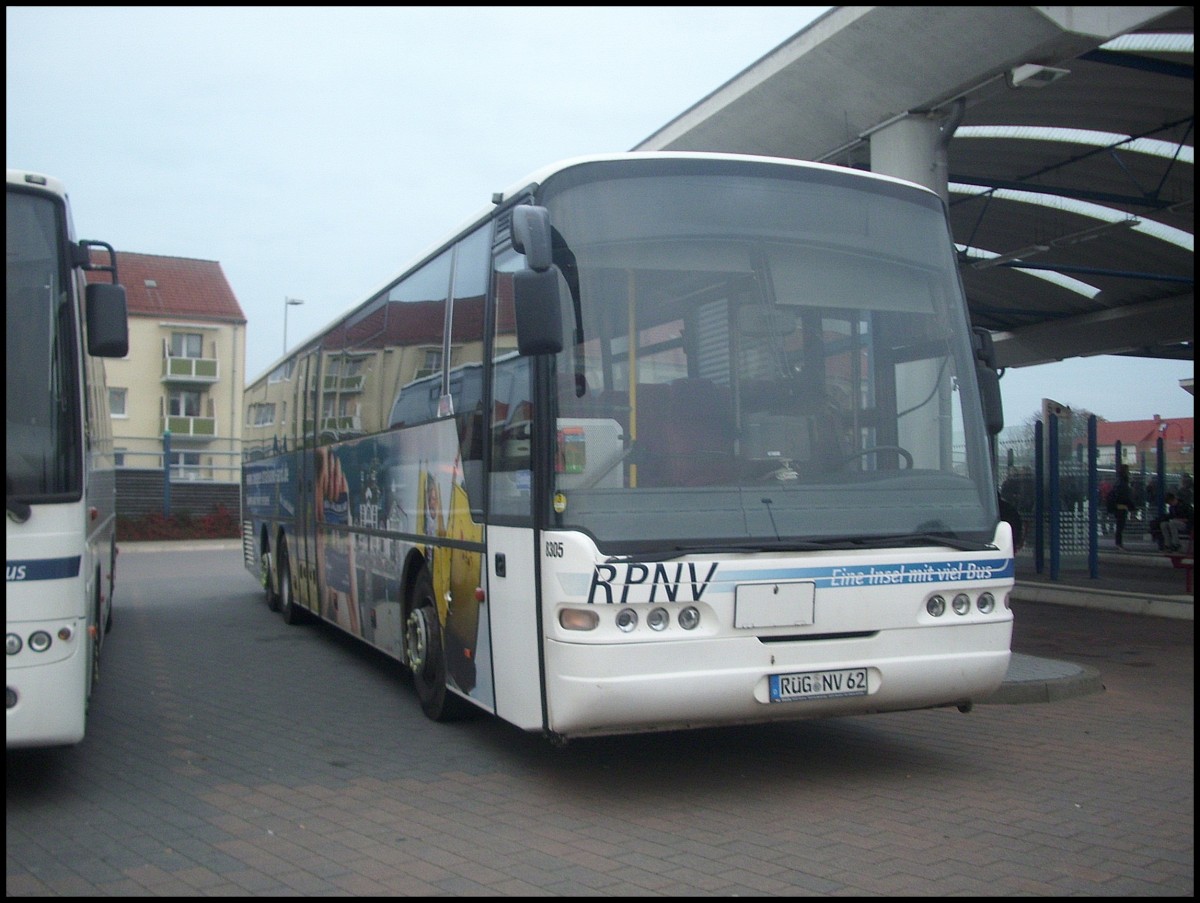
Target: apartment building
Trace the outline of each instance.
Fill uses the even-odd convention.
[[[236,510],[239,496],[246,325],[246,318],[218,262],[198,259],[117,252],[118,277],[126,289],[129,320],[129,353],[125,358],[106,361],[118,471],[118,511],[123,514],[139,514],[162,509],[164,454],[169,462],[172,494],[181,510],[205,511],[218,501]],[[92,273],[89,278],[102,282],[108,275]]]

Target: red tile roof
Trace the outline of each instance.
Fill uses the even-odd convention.
[[[1180,443],[1186,445],[1194,445],[1194,418],[1161,418],[1157,416],[1150,420],[1144,420],[1113,422],[1097,422],[1097,444],[1101,446],[1110,446],[1119,440],[1124,445],[1135,445],[1140,448],[1154,445],[1157,439],[1161,436],[1166,444]]]
[[[117,252],[117,269],[119,281],[126,289],[128,314],[133,315],[210,320],[246,324],[246,318],[218,262],[186,258]],[[104,282],[109,280],[108,273],[88,272],[88,282]],[[100,262],[103,256],[100,252],[93,252],[93,259]]]

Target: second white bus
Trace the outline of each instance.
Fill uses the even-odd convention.
[[[75,744],[84,738],[87,711],[104,639],[111,622],[116,557],[114,460],[103,357],[124,356],[128,348],[125,293],[117,281],[114,249],[100,242],[76,242],[64,184],[46,175],[9,169],[6,188],[6,748]],[[104,270],[112,280],[84,286],[87,270]],[[105,263],[92,263],[93,246],[103,247]]]

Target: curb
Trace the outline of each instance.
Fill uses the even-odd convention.
[[[992,695],[977,702],[981,704],[1024,704],[1053,702],[1103,692],[1105,688],[1099,671],[1089,666],[1013,653],[1010,662],[1009,672],[1000,688]]]
[[[211,551],[242,550],[242,539],[216,539],[214,540],[183,540],[161,541],[118,541],[117,545],[119,553],[165,551]]]
[[[1167,596],[1096,589],[1079,589],[1060,585],[1017,581],[1010,595],[1015,601],[1066,605],[1104,610],[1120,613],[1170,618],[1182,620],[1194,620],[1194,597],[1189,595]]]

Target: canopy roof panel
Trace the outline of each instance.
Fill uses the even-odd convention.
[[[1194,9],[1188,7],[836,7],[636,146],[636,150],[706,150],[791,157],[870,169],[871,135],[903,116],[928,116],[945,124],[951,222],[973,321],[993,331],[1001,366],[1022,366],[1102,353],[1194,360]]]

